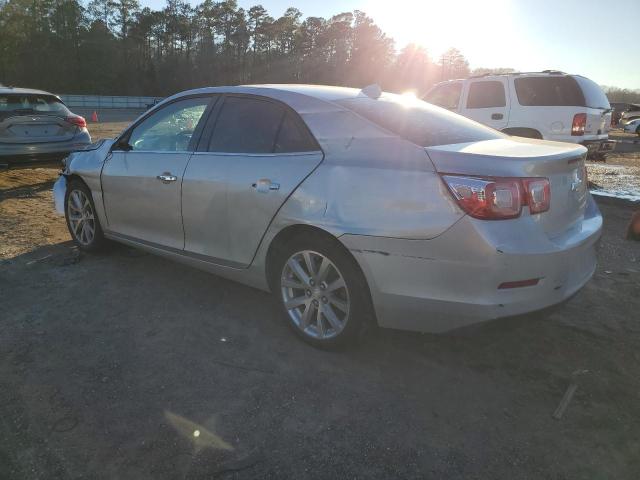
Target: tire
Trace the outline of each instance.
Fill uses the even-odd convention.
[[[96,214],[96,210],[91,193],[87,186],[80,179],[71,179],[68,183],[64,201],[65,211],[65,217],[68,229],[74,242],[80,250],[88,252],[95,252],[103,249],[106,243],[102,229]]]
[[[301,338],[312,346],[324,349],[336,349],[352,344],[364,329],[366,319],[370,318],[372,311],[368,286],[359,266],[344,247],[334,239],[315,234],[303,233],[275,250],[271,278],[272,290],[284,314],[284,318],[290,328]]]
[[[639,125],[636,129],[636,133],[639,137],[640,135],[640,127]]]

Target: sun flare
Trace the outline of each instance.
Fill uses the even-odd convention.
[[[391,2],[380,0],[370,0],[364,10],[378,23],[384,31],[393,32],[397,48],[401,48],[408,43],[415,43],[425,47],[434,60],[451,46],[463,50],[467,58],[486,57],[492,51],[500,50],[500,57],[511,56],[519,46],[518,36],[513,34],[512,6],[510,0],[487,0],[480,2],[476,0],[457,0],[451,3],[439,0],[398,0]],[[512,40],[504,42],[505,37]]]

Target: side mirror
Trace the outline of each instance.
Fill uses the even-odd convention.
[[[124,151],[126,152],[132,150],[133,147],[124,139],[120,139],[112,145],[111,150],[112,151]]]

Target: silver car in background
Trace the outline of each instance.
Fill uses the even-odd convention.
[[[72,113],[56,95],[38,90],[0,86],[0,169],[15,168],[26,168],[42,166],[60,166],[60,161],[72,151],[84,148],[91,143],[85,119]]]
[[[511,137],[443,109],[409,97],[383,93],[374,86],[363,90],[311,85],[268,85],[206,88],[180,93],[163,101],[132,124],[119,138],[101,143],[90,151],[72,153],[54,189],[57,209],[64,212],[71,235],[82,250],[91,251],[102,247],[107,238],[138,247],[273,293],[282,307],[284,318],[298,335],[315,346],[332,347],[352,339],[369,318],[384,327],[440,332],[487,320],[538,310],[568,299],[590,279],[596,266],[595,246],[601,232],[602,218],[587,189],[584,146]]]

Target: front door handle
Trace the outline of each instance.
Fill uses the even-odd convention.
[[[175,182],[177,179],[177,177],[173,175],[169,172],[165,172],[162,174],[157,176],[156,178],[166,184],[170,183],[171,182]]]
[[[273,182],[269,179],[260,179],[251,186],[261,193],[266,193],[270,191],[276,191],[280,189],[280,184]]]
[[[491,119],[494,120],[499,120],[503,119],[503,114],[501,113],[495,113],[491,115]]]

